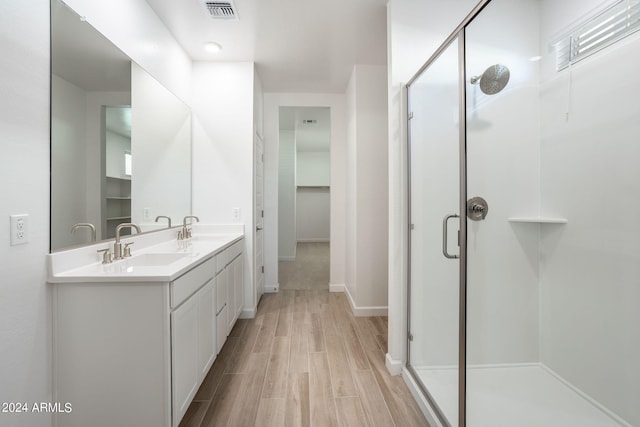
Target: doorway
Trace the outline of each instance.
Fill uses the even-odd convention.
[[[278,182],[278,271],[280,289],[328,289],[330,265],[329,247],[330,241],[330,144],[331,127],[329,107],[279,107],[279,159]]]

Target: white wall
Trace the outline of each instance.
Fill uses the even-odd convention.
[[[296,159],[297,164],[296,171],[296,180],[297,186],[330,186],[330,152],[326,151],[322,152],[316,152],[298,151]]]
[[[406,129],[403,112],[405,108],[402,88],[473,8],[478,2],[474,0],[464,0],[452,2],[447,0],[390,0],[388,7],[388,120],[389,153],[389,327],[387,360],[392,371],[399,373],[406,358],[406,290],[407,229],[406,158]]]
[[[381,66],[355,65],[347,90],[349,131],[348,136],[348,145],[347,224],[349,241],[347,245],[347,265],[350,272],[347,283],[347,288],[352,306],[358,314],[366,315],[387,312],[388,282],[388,206],[387,94],[385,89],[387,80],[387,69]]]
[[[254,228],[253,201],[254,96],[254,64],[250,62],[226,63],[214,63],[196,62],[193,66],[193,89],[193,213],[206,223],[243,223],[245,228],[245,310],[254,311],[258,302],[253,291],[253,232]],[[234,208],[240,208],[240,219],[233,218]],[[265,223],[268,212],[265,208]],[[265,154],[265,169],[267,159]]]
[[[296,194],[296,242],[330,242],[330,190],[327,188],[304,188],[298,187]]]
[[[287,130],[279,130],[279,139],[278,176],[277,180],[278,190],[278,238],[277,243],[278,259],[282,261],[295,261],[296,249],[296,157],[295,131]]]
[[[0,402],[52,402],[51,339],[51,297],[46,282],[45,256],[49,247],[49,51],[49,2],[44,0],[25,2],[11,0],[0,3],[0,134],[2,152],[0,159],[0,192],[2,199],[0,210],[3,225],[0,229],[0,343]],[[29,214],[29,244],[13,247],[9,245],[9,214]],[[9,414],[0,412],[0,424],[18,427],[51,426],[51,414]]]
[[[279,106],[308,107],[329,107],[331,127],[331,179],[330,252],[330,284],[342,288],[345,283],[345,215],[346,131],[346,121],[345,96],[341,94],[270,93],[264,94],[265,164],[265,285],[268,289],[277,290],[278,286],[278,172]]]

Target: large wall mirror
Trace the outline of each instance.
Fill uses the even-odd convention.
[[[93,224],[97,241],[113,238],[117,224],[124,222],[134,222],[147,232],[168,226],[166,218],[155,221],[158,216],[168,216],[176,226],[184,216],[191,214],[191,113],[188,107],[61,1],[51,0],[51,50],[52,65],[51,88],[51,251],[92,243],[94,237],[90,227],[77,224]]]

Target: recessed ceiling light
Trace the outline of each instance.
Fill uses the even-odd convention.
[[[218,43],[214,42],[205,42],[204,45],[204,49],[208,52],[215,53],[213,52],[218,52],[222,50],[222,46]]]

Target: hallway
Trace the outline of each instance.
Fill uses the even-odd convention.
[[[296,245],[296,257],[295,261],[279,261],[279,280],[280,290],[304,289],[327,290],[330,278],[329,273],[330,269],[329,242],[299,243]]]
[[[387,317],[353,317],[345,294],[328,292],[329,244],[299,244],[296,262],[280,262],[281,291],[276,294],[265,294],[260,302],[256,319],[239,319],[181,423],[181,427],[218,426],[404,426],[427,426],[426,421],[401,378],[390,376],[385,366]]]

